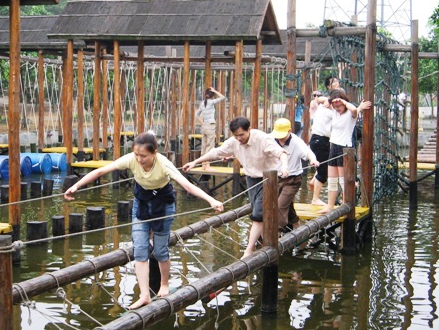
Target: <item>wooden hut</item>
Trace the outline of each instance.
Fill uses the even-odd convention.
[[[49,34],[49,38],[66,39],[72,45],[75,40],[83,40],[89,47],[94,47],[96,67],[100,65],[101,49],[105,48],[107,52],[114,55],[114,71],[115,75],[114,88],[114,158],[119,157],[120,125],[121,118],[119,69],[120,45],[138,46],[137,66],[142,69],[144,62],[144,45],[179,45],[184,47],[184,60],[182,116],[183,141],[182,154],[182,163],[187,162],[189,153],[188,131],[190,66],[190,45],[205,45],[206,86],[211,84],[211,46],[218,45],[235,47],[235,69],[232,107],[234,115],[240,112],[241,104],[243,43],[255,46],[255,80],[260,74],[260,61],[263,44],[281,44],[280,34],[270,0],[243,0],[238,2],[230,0],[194,0],[184,1],[174,0],[168,1],[152,0],[135,2],[117,1],[81,1],[69,2],[63,12],[58,18]],[[93,150],[98,150],[99,137],[100,87],[99,75],[96,75],[95,85],[94,116],[93,127],[96,135],[93,139]],[[143,71],[138,69],[137,84],[137,100],[144,100]],[[144,128],[143,115],[143,102],[139,102],[137,112],[139,132]],[[71,101],[67,101],[66,110],[71,109]],[[69,46],[70,52],[73,53],[73,45]],[[258,94],[256,89],[253,97],[257,98]],[[73,58],[72,54],[66,58]],[[255,85],[259,85],[258,80]]]

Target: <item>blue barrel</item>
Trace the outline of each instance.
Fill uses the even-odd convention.
[[[20,155],[20,167],[21,175],[24,177],[30,176],[32,172],[32,161],[30,157],[29,156],[25,156],[21,154]]]
[[[9,158],[7,155],[4,155],[0,156],[0,176],[2,180],[8,180],[9,178]]]
[[[50,154],[52,161],[52,170],[61,171],[66,171],[67,169],[67,165],[66,154],[64,153],[52,153]]]
[[[32,162],[32,173],[40,173],[47,174],[51,172],[52,170],[52,160],[50,154],[44,153],[21,153],[21,155],[25,156],[29,156]]]

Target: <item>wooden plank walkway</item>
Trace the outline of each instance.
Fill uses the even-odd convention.
[[[422,162],[418,162],[417,165],[417,169],[420,170],[425,170],[434,171],[436,166],[437,165],[433,162],[429,163]],[[402,169],[409,169],[410,167],[409,162],[402,162],[404,163],[399,163],[399,168]]]
[[[6,234],[12,232],[13,230],[11,225],[6,223],[0,223],[0,234]]]
[[[67,148],[65,147],[50,147],[48,148],[44,148],[43,147],[42,152],[47,153],[65,153],[67,152]],[[82,149],[85,154],[92,154],[93,152],[93,148],[88,147],[86,147]],[[73,147],[72,149],[72,153],[76,155],[77,154],[79,150],[77,147]],[[100,148],[99,151],[101,153],[105,152],[106,150],[102,148]]]
[[[102,167],[113,162],[112,160],[96,160],[98,161],[90,160],[92,161],[75,162],[71,164],[72,167],[79,168],[91,168],[93,169]]]
[[[312,220],[322,215],[322,214],[317,213],[325,207],[323,206],[314,205],[302,203],[294,203],[294,207],[298,216],[302,220]],[[370,211],[369,207],[355,207],[355,217],[358,222],[368,217]],[[346,217],[344,216],[336,220],[341,222]]]
[[[204,175],[225,176],[229,176],[233,174],[233,168],[231,167],[211,166],[209,170],[204,170],[200,167],[197,167],[192,169],[187,173],[194,174]],[[240,175],[243,176],[244,174],[242,167],[240,170]]]

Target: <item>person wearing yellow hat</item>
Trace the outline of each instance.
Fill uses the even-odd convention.
[[[302,175],[303,171],[302,164],[302,160],[307,160],[314,166],[320,166],[315,155],[302,139],[296,135],[292,133],[291,124],[290,120],[283,118],[278,118],[274,124],[273,130],[271,134],[275,140],[288,154],[288,176],[284,178],[280,177],[278,181],[278,214],[279,228],[286,228],[291,229],[298,227],[299,218],[295,211],[293,202],[296,195],[302,184]]]

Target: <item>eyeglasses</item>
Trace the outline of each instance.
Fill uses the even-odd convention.
[[[322,94],[313,94],[313,97],[318,97],[322,96]]]

